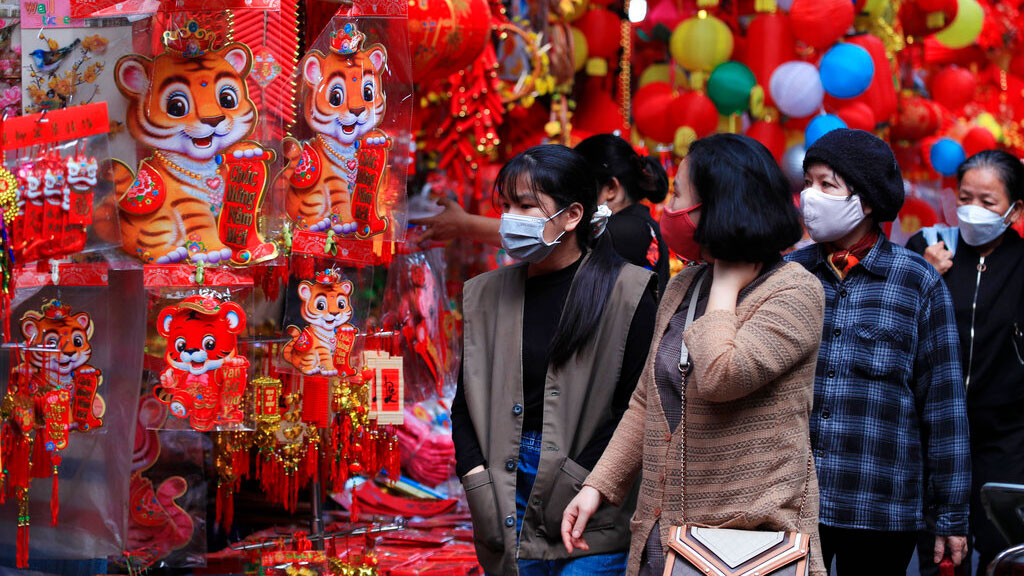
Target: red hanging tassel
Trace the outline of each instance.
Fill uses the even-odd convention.
[[[292,272],[295,277],[301,279],[312,279],[315,273],[315,260],[313,257],[304,255],[293,255],[292,260]]]
[[[50,503],[51,517],[51,526],[56,526],[58,522],[59,508],[59,492],[58,465],[53,465],[53,473],[52,490]]]
[[[19,503],[19,513],[17,526],[16,559],[16,567],[20,569],[28,569],[29,534],[29,508],[28,487],[20,488]]]

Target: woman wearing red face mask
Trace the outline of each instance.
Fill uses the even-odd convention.
[[[808,425],[812,405],[814,374],[824,312],[822,284],[801,266],[783,262],[780,253],[800,239],[801,229],[785,178],[765,147],[748,137],[723,133],[694,143],[676,178],[674,192],[661,223],[663,237],[673,251],[686,258],[708,263],[689,267],[669,282],[659,308],[649,357],[628,408],[603,455],[563,515],[561,533],[566,550],[588,549],[587,522],[602,503],[622,503],[637,477],[641,475],[627,574],[662,575],[670,527],[691,524],[738,529],[793,531],[811,536],[810,575],[826,575],[817,540],[818,493]]]

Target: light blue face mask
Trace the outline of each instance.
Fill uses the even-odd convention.
[[[564,229],[553,242],[548,243],[544,239],[544,232],[546,223],[564,212],[565,208],[547,218],[506,213],[502,215],[499,231],[501,236],[503,248],[509,256],[517,260],[533,263],[541,262],[548,257],[565,233]]]

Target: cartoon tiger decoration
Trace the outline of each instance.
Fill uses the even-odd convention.
[[[165,359],[169,367],[160,375],[160,384],[153,389],[154,396],[161,402],[167,405],[175,416],[189,419],[189,423],[195,430],[204,431],[212,429],[215,424],[236,424],[242,422],[243,416],[239,406],[246,386],[248,359],[237,354],[237,337],[245,329],[246,315],[239,303],[228,301],[223,302],[212,296],[193,295],[185,298],[180,304],[166,307],[158,313],[156,325],[158,333],[167,339]]]
[[[228,175],[221,159],[230,154],[264,154],[273,161],[272,151],[266,151],[256,143],[244,140],[256,127],[259,113],[249,96],[246,81],[253,59],[248,46],[231,42],[216,50],[216,34],[200,28],[195,21],[188,21],[182,30],[164,32],[165,51],[152,59],[133,53],[118,59],[114,74],[116,85],[128,101],[126,124],[135,140],[153,149],[153,156],[140,162],[137,176],[121,163],[115,162],[111,176],[117,186],[122,248],[148,263],[170,263],[186,260],[213,263],[230,260],[234,253],[219,237],[217,220],[228,184]],[[260,252],[244,263],[253,263],[277,257],[273,243],[263,243]]]
[[[356,334],[356,327],[349,322],[353,315],[349,297],[353,290],[353,284],[347,280],[343,280],[336,270],[328,270],[316,276],[316,282],[304,281],[299,283],[297,291],[302,303],[301,316],[309,324],[304,330],[292,325],[285,330],[291,338],[282,351],[284,359],[304,374],[331,376],[337,375],[348,376],[355,373],[349,359]]]
[[[72,396],[72,416],[79,429],[84,431],[102,426],[102,418],[105,413],[105,402],[96,390],[102,383],[102,374],[100,370],[88,364],[92,354],[91,339],[94,332],[94,326],[89,313],[72,314],[70,307],[56,298],[45,301],[39,311],[28,311],[23,314],[20,324],[21,332],[26,340],[25,367],[35,377],[29,379],[32,390],[26,391],[33,395],[38,395],[55,388],[67,390]],[[43,349],[54,349],[53,353]]]
[[[332,229],[335,233],[363,238],[383,233],[388,227],[389,219],[378,214],[378,191],[383,180],[391,139],[378,128],[384,118],[386,98],[382,82],[387,56],[384,47],[379,44],[360,49],[365,36],[352,24],[346,24],[341,32],[332,33],[329,54],[314,49],[302,61],[301,68],[305,94],[304,99],[305,119],[317,136],[303,143],[291,138],[284,139],[283,148],[289,164],[282,173],[286,212],[298,227],[320,232]]]

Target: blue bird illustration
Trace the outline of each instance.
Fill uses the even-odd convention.
[[[51,50],[36,49],[29,54],[33,59],[35,68],[40,72],[49,73],[54,71],[60,66],[62,61],[80,44],[81,39],[75,39],[71,44],[65,47]]]

